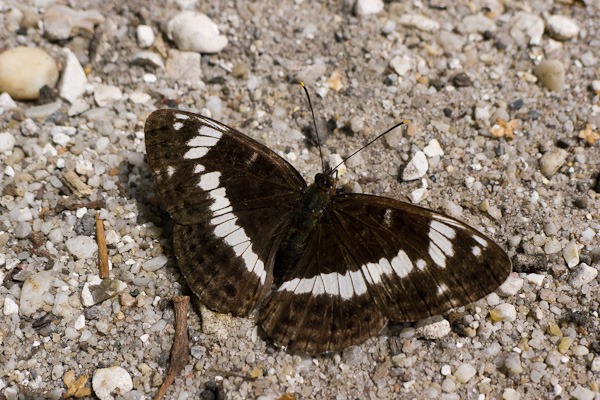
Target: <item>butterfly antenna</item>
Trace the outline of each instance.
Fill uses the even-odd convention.
[[[304,90],[305,93],[308,100],[310,110],[312,115],[313,123],[317,140],[322,167],[322,170],[324,173],[325,169],[324,161],[323,157],[320,140],[318,132],[316,120],[312,104],[309,93],[304,83],[305,82],[299,81],[300,84]]]
[[[331,170],[333,171],[337,170],[338,167],[347,161],[347,160],[355,155],[376,141],[383,136],[400,126],[410,123],[410,120],[406,119],[396,124],[384,132],[380,134],[376,137],[345,158],[337,165]]]

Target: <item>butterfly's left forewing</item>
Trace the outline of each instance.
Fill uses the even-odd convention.
[[[357,194],[348,194],[334,197],[318,228],[312,235],[306,250],[294,271],[272,295],[261,312],[261,322],[267,334],[280,344],[291,349],[316,353],[340,350],[348,346],[361,343],[381,330],[387,321],[415,321],[476,301],[496,289],[507,277],[511,270],[510,260],[504,251],[492,241],[474,229],[461,222],[434,212],[389,198]]]
[[[287,230],[294,208],[307,184],[291,165],[266,147],[235,130],[209,118],[177,110],[159,110],[152,113],[146,121],[145,134],[148,161],[156,181],[156,190],[162,205],[170,214],[176,223],[174,230],[174,246],[179,266],[191,288],[208,308],[221,312],[230,312],[236,315],[246,315],[270,289],[274,259],[281,237]]]

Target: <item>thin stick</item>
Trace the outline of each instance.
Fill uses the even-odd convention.
[[[165,395],[168,389],[175,380],[175,379],[187,364],[189,359],[189,347],[187,321],[187,314],[190,296],[176,296],[172,299],[175,313],[175,334],[170,356],[170,365],[166,377],[153,400],[161,400]]]
[[[97,212],[95,216],[96,236],[98,248],[98,255],[99,275],[101,279],[109,278],[109,271],[108,254],[105,235],[103,223],[99,216]]]

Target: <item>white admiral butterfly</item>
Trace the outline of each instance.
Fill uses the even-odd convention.
[[[176,110],[157,110],[150,115],[145,124],[146,151],[161,204],[174,220],[174,247],[180,269],[192,290],[209,309],[244,317],[255,308],[259,309],[259,323],[269,338],[289,350],[314,354],[336,351],[361,343],[380,332],[388,321],[416,321],[475,301],[494,291],[508,276],[512,268],[508,256],[497,244],[466,224],[432,211],[390,198],[355,193],[343,194],[336,191],[337,174],[330,169],[318,174],[310,187],[290,164],[270,149],[236,130],[204,116]]]

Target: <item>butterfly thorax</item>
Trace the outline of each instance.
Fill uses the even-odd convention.
[[[275,282],[279,284],[289,273],[294,267],[302,253],[311,234],[318,225],[320,220],[330,204],[331,198],[335,195],[337,179],[327,172],[325,173],[317,173],[313,184],[307,187],[303,194],[299,204],[295,211],[293,219],[289,229],[281,244],[276,258],[274,274]]]

